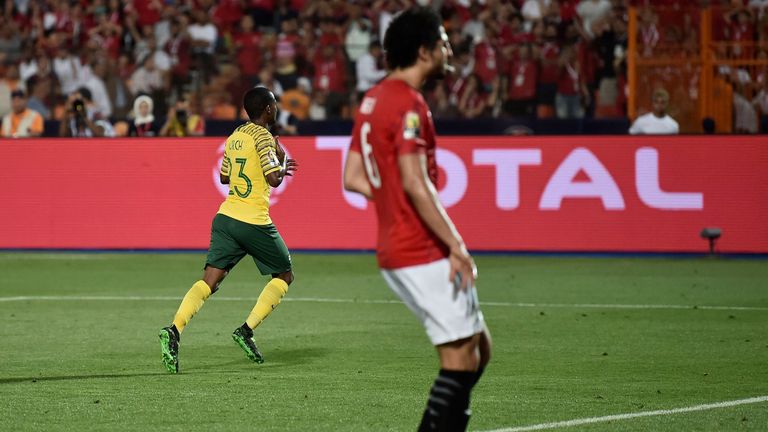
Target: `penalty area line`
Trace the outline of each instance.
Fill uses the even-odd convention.
[[[726,401],[680,408],[620,414],[597,417],[584,418],[525,426],[513,427],[489,430],[482,432],[522,432],[555,429],[583,425],[645,417],[662,416],[732,407],[736,406],[768,402],[768,396],[759,396],[745,399]]]
[[[540,308],[573,308],[582,309],[586,308],[601,309],[645,309],[668,310],[697,310],[750,311],[768,311],[768,307],[750,306],[726,306],[650,304],[596,304],[586,303],[582,304],[546,303],[484,302],[480,301],[480,306],[493,307]],[[37,301],[180,301],[183,296],[100,296],[96,295],[88,296],[55,296],[41,295],[39,296],[14,296],[0,297],[0,302]],[[336,303],[367,304],[402,304],[400,300],[388,299],[364,299],[305,297],[287,297],[282,301],[293,302]],[[252,301],[257,297],[237,297],[219,296],[211,297],[217,301]]]

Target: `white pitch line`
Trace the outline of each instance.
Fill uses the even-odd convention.
[[[481,306],[498,307],[541,308],[584,308],[607,309],[633,309],[688,310],[698,309],[707,310],[740,311],[768,311],[768,307],[734,306],[677,305],[627,304],[590,304],[539,303],[492,302],[481,302]],[[8,297],[0,297],[0,302],[35,301],[179,301],[182,296],[10,296]],[[402,304],[399,300],[352,299],[336,298],[298,297],[287,297],[282,301],[295,302],[338,303],[373,304]],[[212,298],[218,301],[251,301],[256,297],[232,297],[220,296]]]
[[[744,399],[727,401],[673,409],[649,411],[612,415],[607,416],[586,418],[524,426],[489,430],[483,432],[522,432],[553,429],[563,428],[588,424],[622,420],[645,417],[669,415],[731,407],[742,405],[768,402],[768,396],[761,396]]]

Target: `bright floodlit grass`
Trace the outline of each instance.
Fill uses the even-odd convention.
[[[170,321],[183,294],[201,273],[203,254],[73,254],[3,253],[0,262],[0,430],[81,431],[85,430],[356,431],[415,431],[439,364],[418,322],[403,305],[397,303],[379,275],[372,255],[337,255],[293,254],[297,278],[283,303],[256,332],[256,339],[266,358],[265,365],[250,363],[229,336],[233,329],[243,322],[266,280],[245,259],[184,331],[180,352],[181,375],[168,375],[161,365],[157,331]],[[762,260],[478,256],[480,301],[494,338],[494,359],[474,393],[471,430],[493,430],[583,418],[678,408],[768,395],[768,265]],[[768,401],[702,411],[595,423],[563,429],[585,431],[660,431],[765,430],[768,423]]]

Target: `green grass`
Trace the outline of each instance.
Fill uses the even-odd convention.
[[[28,300],[0,302],[0,430],[81,430],[414,431],[439,364],[420,326],[403,305],[365,302],[395,299],[379,275],[372,255],[294,255],[297,278],[284,302],[256,332],[256,339],[266,358],[264,365],[251,364],[229,336],[251,309],[265,281],[250,262],[243,261],[183,333],[180,356],[181,375],[168,375],[161,364],[157,331],[171,320],[182,296],[200,274],[203,254],[62,254],[0,253],[0,296],[117,296],[112,300]],[[494,359],[474,393],[471,430],[486,430],[616,414],[667,409],[768,395],[768,266],[764,260],[480,257],[480,298],[484,312],[494,338]],[[582,431],[658,431],[765,430],[768,424],[768,402],[697,412],[625,420],[567,428]],[[642,305],[685,305],[685,309],[596,308],[585,304]],[[354,303],[305,301],[301,298],[352,299]],[[749,310],[692,308],[696,305],[758,308]]]

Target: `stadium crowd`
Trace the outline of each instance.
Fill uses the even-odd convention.
[[[350,119],[363,93],[386,74],[380,42],[394,14],[416,2],[409,0],[162,0],[93,0],[5,0],[0,21],[0,115],[4,116],[2,136],[42,134],[42,120],[60,120],[60,136],[184,136],[205,134],[205,120],[233,120],[246,118],[239,105],[243,92],[254,85],[268,86],[281,100],[281,134],[296,133],[297,120]],[[418,0],[439,9],[452,45],[457,73],[448,80],[427,86],[425,96],[436,118],[515,117],[626,117],[626,67],[628,6],[660,6],[671,9],[690,6],[690,1],[676,0]],[[768,40],[768,0],[734,0],[721,2],[724,13],[718,36],[726,40],[752,42]],[[651,8],[644,8],[639,15],[638,43],[640,55],[651,56],[667,42],[697,45],[696,27],[686,20],[679,28],[663,28]],[[768,113],[768,81],[765,73],[752,78],[747,104],[760,113]],[[743,53],[756,58],[768,58],[766,51],[745,48]]]

